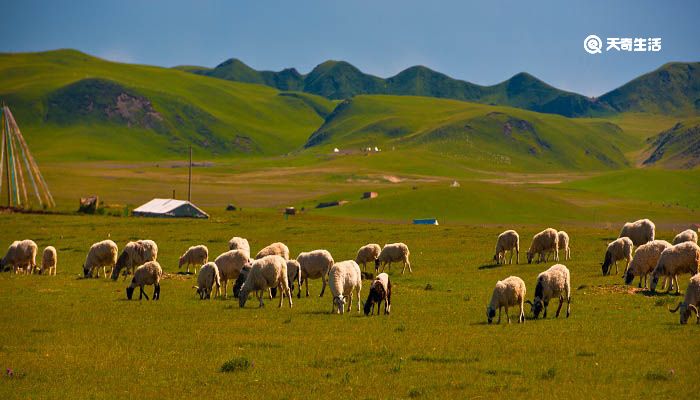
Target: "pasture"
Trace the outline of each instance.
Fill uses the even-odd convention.
[[[2,215],[2,246],[17,238],[32,237],[41,248],[52,243],[59,251],[58,277],[0,275],[1,320],[0,339],[0,398],[112,398],[127,395],[149,398],[178,398],[204,395],[218,399],[247,393],[274,398],[326,397],[330,394],[358,398],[512,397],[623,398],[690,396],[699,389],[700,325],[678,325],[678,316],[665,310],[682,298],[665,294],[651,295],[623,285],[620,276],[601,276],[600,267],[606,243],[617,235],[618,228],[583,222],[555,225],[570,232],[573,260],[565,262],[572,274],[572,317],[554,319],[551,302],[549,319],[529,320],[524,324],[486,325],[485,309],[495,282],[512,274],[524,278],[531,300],[537,274],[552,264],[526,264],[524,255],[530,237],[543,227],[532,223],[496,224],[445,223],[436,227],[309,213],[285,220],[278,212],[247,210],[237,213],[216,213],[207,221],[143,219],[108,216],[47,215]],[[204,243],[214,256],[226,250],[227,240],[234,235],[246,236],[255,250],[273,241],[287,242],[293,256],[304,250],[327,248],[337,260],[353,258],[358,247],[368,242],[403,241],[409,245],[414,273],[401,276],[395,267],[390,273],[394,287],[391,316],[366,317],[354,311],[344,316],[330,314],[331,297],[317,298],[321,281],[311,281],[309,298],[295,299],[291,310],[266,299],[266,307],[258,310],[253,300],[242,310],[235,299],[200,301],[191,288],[195,278],[177,274],[177,258],[189,245]],[[129,282],[78,278],[89,244],[108,237],[122,247],[128,239],[153,238],[160,246],[159,260],[166,273],[160,301],[126,301],[124,289]],[[493,266],[490,260],[496,235],[508,227],[521,232],[521,265]],[[233,372],[219,372],[225,362],[246,359],[250,366]],[[659,229],[657,236],[668,240],[676,233],[670,226]],[[370,282],[363,281],[363,301]]]

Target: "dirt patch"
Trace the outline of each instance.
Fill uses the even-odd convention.
[[[396,176],[392,175],[385,175],[384,174],[383,179],[392,183],[399,183],[403,181],[405,179],[402,179]]]
[[[177,273],[165,273],[164,271],[162,278],[163,279],[169,279],[183,281],[187,281],[192,279],[194,275],[195,274]]]
[[[615,284],[611,285],[600,285],[590,286],[584,285],[578,288],[578,290],[583,290],[589,293],[602,293],[631,294],[635,294],[643,291],[646,289],[640,289],[635,287],[619,284]]]

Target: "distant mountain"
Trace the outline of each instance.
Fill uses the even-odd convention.
[[[677,123],[674,127],[655,136],[647,139],[647,144],[650,146],[648,156],[643,163],[645,165],[662,165],[668,168],[678,168],[689,169],[700,165],[700,119],[696,119]]]

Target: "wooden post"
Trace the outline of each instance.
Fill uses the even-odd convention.
[[[192,147],[190,144],[189,151],[189,167],[188,186],[188,196],[187,200],[191,202],[191,191],[192,171]]]

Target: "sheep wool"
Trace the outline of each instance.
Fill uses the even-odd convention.
[[[93,276],[94,271],[97,271],[97,279],[99,276],[99,272],[98,268],[102,267],[103,271],[104,277],[107,278],[106,266],[113,270],[117,261],[118,248],[115,242],[111,240],[103,240],[92,245],[89,251],[83,266],[84,277],[88,278]]]
[[[250,269],[239,293],[239,306],[243,308],[251,292],[255,292],[259,302],[259,307],[264,307],[263,299],[263,292],[270,288],[276,287],[281,293],[278,307],[281,307],[285,296],[289,298],[289,306],[292,307],[291,291],[289,290],[286,261],[283,257],[276,255],[269,255],[252,262]]]
[[[115,265],[112,271],[111,277],[112,281],[117,279],[122,269],[126,268],[125,272],[125,276],[131,273],[133,273],[136,267],[150,261],[157,261],[158,248],[156,243],[151,240],[139,240],[137,241],[128,242],[119,256]]]
[[[552,252],[554,253],[554,260],[557,261],[559,260],[558,250],[559,246],[558,239],[558,232],[552,228],[548,228],[533,236],[532,242],[527,252],[528,265],[530,264],[534,258],[535,255],[538,255],[537,263],[545,261],[545,257],[547,253]]]
[[[280,242],[276,242],[269,245],[259,251],[255,257],[256,260],[264,257],[270,255],[276,255],[280,256],[286,260],[289,260],[290,253],[288,248],[285,244]]]
[[[670,312],[674,313],[680,309],[680,324],[686,324],[693,311],[696,316],[696,323],[700,325],[700,315],[698,311],[700,307],[700,274],[696,274],[691,277],[686,292],[684,300],[678,304],[675,309],[669,309]]]
[[[12,267],[15,274],[32,273],[36,267],[36,256],[38,249],[38,247],[34,241],[27,239],[25,240],[15,241],[10,245],[6,254],[0,261],[0,270],[3,270],[7,266]]]
[[[366,270],[366,263],[374,263],[379,256],[381,249],[379,245],[374,243],[370,243],[361,247],[358,251],[356,257],[355,262],[362,265],[362,271]]]
[[[326,278],[330,269],[334,265],[334,260],[330,252],[326,250],[321,249],[312,251],[300,253],[296,259],[299,262],[301,271],[301,283],[299,286],[297,297],[301,298],[301,284],[305,283],[306,289],[306,296],[309,297],[308,283],[309,279],[322,279],[323,286],[319,297],[322,297],[325,291],[327,284]]]
[[[519,264],[519,234],[514,230],[507,230],[500,234],[497,239],[495,250],[494,261],[498,264],[505,263],[506,252],[510,252],[510,258],[508,263],[512,265],[513,255],[514,251],[516,255],[516,264]]]
[[[343,314],[345,310],[345,304],[348,303],[347,310],[349,312],[351,308],[354,294],[357,301],[357,309],[360,313],[360,300],[362,284],[360,267],[353,259],[335,263],[331,268],[329,272],[329,286],[333,295],[331,312],[335,312]]]
[[[642,280],[644,280],[644,287],[647,287],[647,277],[652,272],[659,260],[661,253],[666,249],[672,246],[670,243],[664,240],[654,240],[642,245],[637,248],[625,274],[625,284],[630,285],[633,281],[635,276],[639,276],[639,288],[642,288]]]
[[[691,276],[697,274],[700,263],[700,248],[695,242],[683,242],[666,249],[662,252],[655,268],[652,273],[652,281],[650,287],[651,292],[655,291],[660,276],[666,276],[672,278],[677,293],[679,293],[678,278],[678,274],[690,273]]]
[[[642,219],[634,222],[629,222],[625,223],[618,237],[620,238],[625,237],[630,238],[635,246],[639,246],[655,239],[655,225],[650,219]]]
[[[689,229],[688,229],[684,231],[675,236],[673,240],[673,245],[675,245],[683,242],[690,241],[697,243],[698,241],[698,234],[695,230]]]
[[[45,271],[50,277],[51,275],[56,276],[57,260],[57,252],[54,246],[47,246],[44,250],[42,256],[42,261],[40,273],[43,274]]]
[[[615,265],[616,275],[618,272],[617,261],[624,259],[626,260],[625,271],[626,271],[632,258],[632,253],[634,245],[631,239],[627,237],[621,237],[612,242],[609,243],[606,250],[604,262],[602,265],[602,269],[603,275],[609,275],[613,264]]]
[[[228,241],[229,250],[239,250],[244,252],[250,259],[250,246],[248,240],[244,238],[240,237],[234,237]]]
[[[377,273],[381,264],[383,273],[387,263],[390,271],[392,262],[402,262],[403,264],[402,275],[405,271],[407,266],[412,274],[412,268],[409,260],[410,252],[408,247],[406,244],[399,242],[400,243],[385,244],[383,248],[375,262],[375,273]]]
[[[570,260],[570,239],[568,234],[564,231],[558,231],[558,250],[563,250],[564,252],[564,259],[566,260]]]
[[[508,323],[510,323],[510,318],[508,312],[509,307],[519,306],[519,313],[518,322],[521,323],[525,322],[524,309],[524,303],[526,295],[526,287],[524,281],[520,278],[516,276],[509,276],[508,278],[497,282],[492,294],[490,303],[487,307],[487,320],[490,325],[498,309],[498,318],[497,323],[501,322],[501,309],[505,308]]]
[[[531,305],[534,316],[538,319],[540,312],[544,311],[543,318],[547,318],[547,309],[550,299],[559,297],[559,305],[555,317],[559,316],[564,300],[567,300],[567,319],[570,314],[571,289],[570,278],[570,273],[567,267],[561,264],[556,264],[547,270],[539,274],[537,278],[534,301],[533,302],[527,301],[527,303]]]
[[[384,303],[384,314],[386,315],[390,313],[391,309],[391,281],[387,273],[380,273],[372,282],[370,288],[368,297],[364,305],[364,311],[365,315],[374,314],[374,305],[377,304],[377,315],[380,314],[382,300]]]
[[[196,272],[196,268],[208,262],[208,248],[204,245],[198,245],[189,247],[183,255],[179,258],[178,269],[181,269],[184,265],[188,269],[185,271],[189,274],[190,266],[194,266]]]
[[[130,301],[133,295],[134,289],[138,286],[140,289],[139,301],[145,296],[147,301],[149,298],[143,288],[148,285],[154,285],[154,291],[152,296],[153,300],[159,300],[160,296],[160,282],[163,272],[161,267],[157,261],[149,261],[135,269],[131,283],[126,290],[127,297]]]
[[[228,280],[235,282],[238,277],[243,267],[250,262],[249,255],[245,250],[230,250],[224,253],[223,253],[216,258],[214,262],[217,265],[223,287],[223,298],[227,297]]]
[[[213,262],[209,262],[203,265],[202,265],[199,271],[197,279],[197,286],[193,286],[200,298],[201,299],[211,299],[214,286],[216,286],[216,291],[213,297],[220,294],[220,289],[221,285],[220,278],[220,274],[217,265]]]

